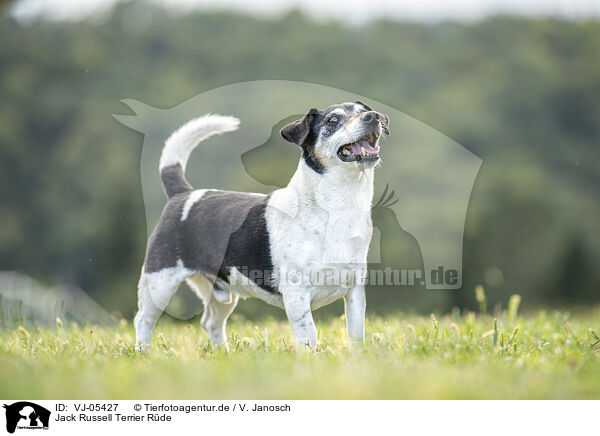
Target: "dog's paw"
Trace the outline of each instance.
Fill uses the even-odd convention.
[[[137,344],[136,342],[135,349],[136,353],[140,354],[141,355],[147,354],[148,350],[148,345],[145,345],[138,342]]]

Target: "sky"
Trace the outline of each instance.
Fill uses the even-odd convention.
[[[277,1],[269,0],[144,0],[164,5],[174,11],[186,11],[192,9],[201,9],[236,10],[264,17],[275,17],[294,9],[299,9],[315,19],[326,21],[331,19],[356,24],[364,23],[377,18],[385,17],[394,19],[433,22],[445,20],[468,21],[476,21],[495,14],[505,14],[521,16],[552,16],[573,19],[600,18],[600,0],[418,0],[414,1],[384,0],[281,0]],[[12,8],[12,15],[23,22],[41,17],[53,20],[78,20],[90,17],[98,17],[107,12],[118,2],[127,0],[18,0]]]

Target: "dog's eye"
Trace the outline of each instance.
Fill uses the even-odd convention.
[[[333,116],[329,118],[328,121],[329,124],[337,124],[339,120],[337,116]]]

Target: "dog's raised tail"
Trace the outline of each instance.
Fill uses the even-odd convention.
[[[240,120],[234,117],[212,114],[208,114],[203,116],[189,121],[173,133],[166,141],[160,158],[159,169],[161,178],[165,192],[168,198],[173,196],[193,189],[185,177],[185,168],[191,152],[201,142],[214,135],[237,130]]]

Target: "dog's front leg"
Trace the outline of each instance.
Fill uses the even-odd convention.
[[[349,340],[351,345],[362,345],[365,341],[365,321],[366,299],[364,285],[357,285],[352,288],[344,298],[347,328]]]
[[[281,290],[286,313],[295,337],[296,347],[302,350],[306,347],[314,350],[317,342],[317,333],[311,310],[311,295],[309,290],[298,287],[290,287]]]

